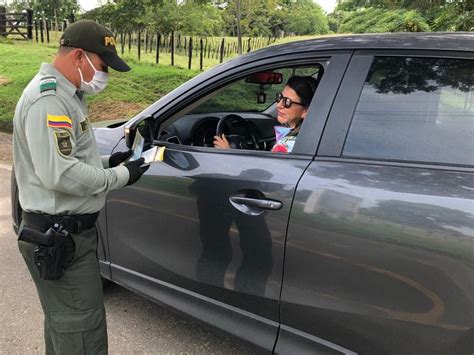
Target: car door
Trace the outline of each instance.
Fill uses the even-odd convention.
[[[327,65],[293,152],[289,155],[247,150],[223,150],[162,142],[166,147],[165,161],[152,164],[140,181],[132,186],[110,193],[106,203],[110,261],[113,280],[252,342],[268,350],[273,350],[279,323],[279,305],[287,224],[297,183],[314,156],[317,142],[314,138],[321,134],[324,122],[349,58],[349,52],[326,55],[320,59],[307,55],[298,58],[309,63],[324,60]],[[240,78],[257,71],[262,71],[284,65],[284,63],[272,64],[253,63],[240,74]],[[212,92],[203,90],[192,103],[186,95],[180,98],[185,104],[176,103],[175,108],[185,110],[206,96],[212,96]],[[222,87],[229,78],[223,77],[221,86],[212,81],[207,87]],[[285,65],[297,65],[293,60]],[[166,117],[167,113],[163,112],[160,117]]]
[[[402,354],[471,354],[474,350],[474,97],[473,87],[474,61],[471,53],[449,53],[414,51],[361,52],[356,54],[351,61],[330,115],[317,156],[308,168],[298,185],[289,225],[281,306],[281,331],[276,349],[277,353],[312,353],[318,349],[323,353]]]

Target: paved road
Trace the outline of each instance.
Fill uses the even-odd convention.
[[[221,334],[201,324],[175,314],[170,311],[134,294],[119,286],[112,284],[105,290],[105,302],[109,334],[109,350],[111,354],[252,354],[257,353],[245,344]],[[11,227],[10,204],[10,179],[11,169],[7,163],[0,161],[0,292],[0,354],[37,353],[44,353],[42,337],[42,314],[32,280],[17,249],[15,237]]]

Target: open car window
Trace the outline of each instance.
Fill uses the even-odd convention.
[[[242,137],[239,143],[231,148],[270,151],[275,142],[275,134],[274,127],[278,125],[275,98],[277,93],[281,92],[289,78],[294,75],[303,76],[311,76],[320,81],[326,62],[309,65],[286,67],[269,70],[264,70],[249,74],[229,84],[223,86],[210,93],[206,93],[199,99],[173,116],[161,125],[158,135],[158,140],[177,144],[202,147],[214,147],[213,143],[219,121],[230,114],[235,119],[230,119],[224,131],[225,136],[233,135]]]
[[[316,77],[323,72],[323,68],[320,64],[314,66],[304,67],[283,68],[264,73],[274,73],[281,74],[281,83],[278,84],[274,83],[266,84],[253,82],[249,82],[250,75],[233,83],[191,111],[192,114],[203,113],[226,112],[264,112],[270,107],[275,104],[275,98],[276,94],[282,91],[289,77],[294,75],[303,76],[311,76]]]

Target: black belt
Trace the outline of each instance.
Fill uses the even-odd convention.
[[[56,223],[60,224],[70,233],[77,234],[94,227],[99,214],[98,212],[93,214],[71,215],[50,215],[23,211],[22,216],[25,225],[33,228],[42,232],[46,231]]]

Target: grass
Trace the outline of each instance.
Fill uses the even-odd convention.
[[[175,65],[171,67],[171,57],[169,53],[160,53],[160,64],[155,64],[155,53],[142,53],[140,62],[138,61],[137,50],[133,45],[131,51],[126,47],[122,56],[129,63],[133,70],[127,73],[119,73],[111,71],[109,85],[103,93],[89,98],[89,116],[92,122],[117,118],[131,117],[164,95],[199,73],[199,55],[192,58],[192,69],[188,70],[188,58],[180,53],[175,55]],[[13,127],[12,122],[16,104],[23,90],[37,72],[42,62],[51,62],[56,54],[59,40],[59,33],[52,32],[49,44],[32,41],[14,41],[0,37],[0,131],[11,132]],[[204,71],[219,63],[218,58],[206,58],[204,60]],[[284,38],[277,43],[310,38],[309,37]]]

